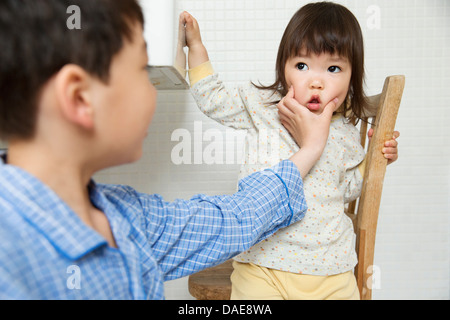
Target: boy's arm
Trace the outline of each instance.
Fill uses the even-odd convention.
[[[201,195],[195,197],[189,201],[178,200],[173,203],[164,202],[161,197],[141,195],[139,201],[143,207],[147,236],[152,247],[152,251],[158,261],[166,280],[182,277],[220,263],[249,248],[254,244],[268,237],[280,229],[302,219],[307,208],[303,188],[303,179],[321,155],[327,140],[332,114],[335,109],[335,102],[331,102],[319,116],[302,107],[289,125],[291,131],[300,142],[301,148],[290,160],[286,160],[271,169],[255,173],[239,182],[239,192],[233,195],[212,197]],[[296,109],[295,98],[287,99],[286,105],[290,108]],[[293,116],[292,112],[283,117],[287,121]]]
[[[164,202],[162,198],[157,196],[139,195],[139,201],[143,207],[147,236],[151,245],[153,254],[157,261],[166,280],[171,280],[189,275],[222,262],[246,250],[256,243],[263,240],[271,235],[279,229],[302,219],[307,208],[303,191],[302,179],[298,170],[292,161],[287,160],[266,171],[256,173],[240,181],[239,190],[236,194],[228,196],[215,196],[197,195],[188,201],[180,200],[170,203]]]

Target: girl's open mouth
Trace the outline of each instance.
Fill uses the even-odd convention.
[[[320,110],[321,102],[320,97],[316,95],[314,96],[312,96],[311,100],[307,103],[306,107],[310,110],[312,111],[316,111]]]

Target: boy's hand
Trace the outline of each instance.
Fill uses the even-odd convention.
[[[320,116],[313,113],[305,107],[301,105],[295,100],[293,87],[291,87],[287,95],[277,105],[281,122],[290,133],[301,148],[309,148],[322,153],[328,138],[330,124],[332,115],[337,107],[337,99],[333,100],[325,107],[323,112]]]
[[[202,41],[201,36],[199,25],[196,19],[191,15],[185,11],[180,14],[179,21],[179,37],[178,42],[183,44],[189,48],[189,55],[188,62],[191,69],[209,60],[206,48],[204,46]]]
[[[282,99],[278,105],[280,120],[294,138],[297,144],[302,148],[297,152],[289,159],[297,166],[303,179],[319,159],[322,153],[329,135],[329,131],[332,115],[338,105],[337,99],[330,102],[325,108],[321,115],[317,115],[313,113],[308,109],[297,102],[294,98],[294,90],[292,86],[286,97]]]
[[[396,140],[400,135],[401,134],[397,131],[396,130],[393,134],[393,138],[392,139],[385,142],[384,147],[382,150],[382,152],[385,158],[389,160],[387,164],[389,165],[398,160],[398,143]],[[368,132],[368,133],[369,142],[371,138],[372,138],[374,130],[371,128]]]

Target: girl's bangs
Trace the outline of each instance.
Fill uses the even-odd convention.
[[[289,47],[293,49],[290,53],[291,57],[302,55],[318,54],[328,53],[332,55],[336,54],[342,57],[346,57],[351,62],[353,57],[352,50],[353,46],[350,37],[347,35],[342,35],[337,32],[339,30],[318,30],[314,28],[310,28],[302,34],[297,36],[294,43]]]

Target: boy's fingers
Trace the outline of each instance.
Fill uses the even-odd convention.
[[[286,96],[286,97],[291,98],[293,99],[295,94],[294,95],[294,90],[293,86],[291,86]]]
[[[291,117],[291,119],[294,115],[292,111],[288,108],[285,105],[283,101],[281,101],[277,106],[279,113],[279,114],[287,117]]]
[[[336,98],[326,105],[324,109],[322,114],[324,117],[331,118],[334,112],[336,111],[338,103],[338,98]]]
[[[292,117],[293,116],[297,113],[303,113],[306,108],[298,103],[295,99],[288,96],[286,96],[282,101],[281,105],[285,107],[284,108],[283,110],[286,112],[285,114]]]
[[[396,139],[400,137],[400,132],[396,131],[394,131],[393,136],[394,139]]]
[[[288,119],[285,115],[281,114],[279,114],[280,118],[280,122],[285,126],[287,125],[289,121],[288,120]]]
[[[296,102],[294,99],[294,90],[292,86],[291,86],[288,92],[284,98],[279,102],[277,106],[280,111],[280,107],[283,107],[283,111],[286,115],[286,113],[288,109],[291,115],[294,113],[295,113],[295,107],[292,106],[294,100],[296,104]]]

